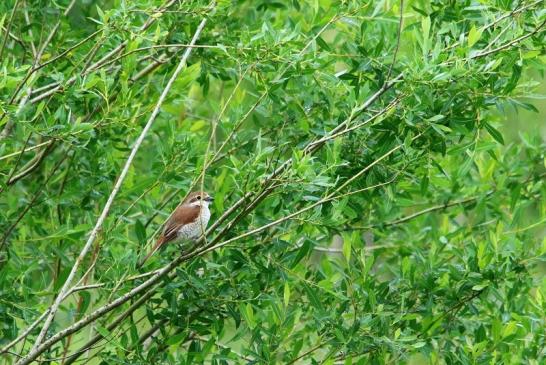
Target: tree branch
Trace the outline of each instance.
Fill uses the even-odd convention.
[[[442,204],[430,207],[414,213],[395,220],[384,223],[380,223],[374,224],[367,226],[356,226],[348,227],[344,229],[345,231],[350,230],[366,230],[377,227],[386,227],[400,224],[414,219],[422,215],[432,212],[445,209],[453,206],[466,204],[471,203],[477,200],[483,196],[474,196],[471,197]],[[484,197],[486,198],[493,194],[494,190],[486,193]]]
[[[520,43],[522,41],[538,33],[546,23],[546,20],[545,20],[531,32],[523,35],[496,48],[488,51],[483,51],[476,54],[470,57],[470,59],[474,59],[487,56],[501,51],[509,48],[516,44]]]

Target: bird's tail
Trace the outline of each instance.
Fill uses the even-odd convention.
[[[163,234],[157,241],[156,243],[150,252],[137,264],[136,268],[139,269],[140,269],[149,258],[161,247],[165,240]]]

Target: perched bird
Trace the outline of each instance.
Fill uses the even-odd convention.
[[[171,242],[179,242],[199,239],[204,233],[210,218],[209,203],[214,200],[207,192],[192,192],[186,198],[176,209],[165,224],[162,232],[156,243],[152,249],[148,254],[137,266],[139,269],[146,261],[152,255],[165,244]]]

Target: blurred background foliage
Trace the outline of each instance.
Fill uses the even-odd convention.
[[[177,79],[143,143],[90,253],[84,258],[73,285],[89,286],[66,297],[47,335],[53,335],[147,280],[138,274],[161,267],[180,254],[180,247],[167,247],[139,272],[134,265],[149,249],[164,221],[189,190],[203,185],[215,198],[211,223],[245,196],[235,213],[224,217],[202,245],[221,243],[221,247],[191,256],[148,292],[150,296],[133,311],[127,312],[137,297],[48,348],[38,359],[52,364],[191,363],[368,364],[545,363],[546,226],[544,36],[546,14],[543,1],[482,0],[478,1],[331,1],[229,1],[89,0],[83,1],[7,0],[0,3],[0,352],[0,363],[13,364],[28,353],[42,325],[24,332],[52,304],[90,233],[138,136],[202,19],[208,19],[184,70]]]

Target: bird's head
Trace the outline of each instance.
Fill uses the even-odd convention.
[[[214,200],[212,196],[210,196],[207,192],[203,192],[197,191],[198,192],[193,192],[188,195],[184,202],[184,204],[196,206],[204,206],[208,207],[209,203],[213,201]]]

